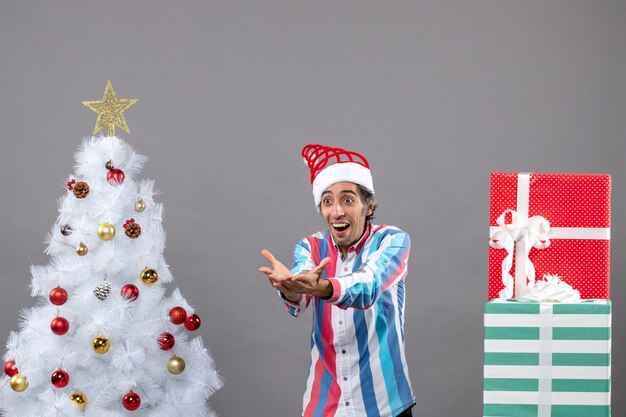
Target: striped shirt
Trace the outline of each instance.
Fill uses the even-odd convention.
[[[331,259],[322,277],[329,279],[333,287],[333,295],[328,301],[307,294],[294,303],[282,298],[290,315],[296,316],[312,305],[313,321],[311,340],[311,360],[306,389],[303,399],[303,417],[395,417],[415,403],[404,352],[404,315],[405,280],[410,249],[410,238],[406,233],[393,226],[368,226],[364,236],[349,249],[347,258],[343,259],[330,234],[319,232],[300,241],[295,248],[292,274],[310,270],[328,255]]]

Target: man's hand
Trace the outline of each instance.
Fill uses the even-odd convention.
[[[261,253],[264,258],[271,263],[272,268],[266,267],[260,267],[258,270],[266,275],[271,285],[282,293],[288,301],[296,302],[299,298],[300,294],[292,290],[288,287],[284,285],[292,276],[290,270],[282,263],[275,258],[272,253],[265,249]]]
[[[258,270],[266,275],[271,285],[282,293],[287,300],[294,302],[298,300],[301,294],[308,294],[326,298],[332,296],[333,291],[332,286],[329,281],[321,278],[323,271],[331,258],[325,258],[314,268],[310,271],[292,276],[290,270],[283,264],[274,257],[272,253],[265,249],[260,253],[272,264],[272,268],[266,267],[260,267]]]
[[[318,265],[309,272],[302,273],[291,276],[284,284],[292,291],[297,293],[314,295],[323,298],[328,298],[332,296],[333,292],[333,288],[329,280],[321,279],[321,275],[322,275],[326,266],[331,259],[328,257],[320,261]]]

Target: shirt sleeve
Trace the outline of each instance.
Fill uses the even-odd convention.
[[[382,238],[378,247],[374,252],[370,253],[366,260],[357,271],[339,278],[333,277],[329,278],[333,287],[333,295],[327,302],[344,309],[350,308],[365,309],[370,307],[376,302],[383,292],[405,278],[407,274],[407,267],[410,251],[410,238],[408,234],[398,229],[393,229]]]
[[[293,275],[307,271],[309,271],[315,266],[311,255],[310,246],[306,238],[296,244],[294,251],[294,259],[291,268],[291,274]],[[284,303],[289,314],[296,317],[302,312],[304,312],[309,305],[312,297],[311,295],[300,295],[296,303],[284,298],[280,292],[278,292],[280,300]]]

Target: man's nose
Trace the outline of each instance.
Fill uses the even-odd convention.
[[[338,217],[344,215],[344,211],[343,208],[340,203],[337,202],[333,204],[332,210],[332,214]]]

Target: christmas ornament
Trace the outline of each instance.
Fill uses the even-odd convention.
[[[93,291],[94,295],[100,300],[104,300],[107,298],[111,291],[111,284],[106,280],[104,280],[104,281],[97,285],[95,289]]]
[[[108,160],[105,164],[105,168],[108,170],[110,170],[114,169],[114,166],[111,160]]]
[[[60,230],[62,235],[67,236],[71,235],[72,231],[72,229],[70,225],[68,224],[64,224],[66,225],[61,226]]]
[[[172,349],[175,343],[175,339],[173,335],[169,333],[165,332],[161,334],[160,334],[157,340],[160,348],[162,350],[168,350]]]
[[[186,318],[187,318],[187,314],[184,308],[183,308],[179,306],[173,308],[169,311],[169,315],[171,322],[177,325],[184,323]]]
[[[130,218],[132,219],[128,219],[124,225],[125,233],[127,236],[133,239],[138,238],[141,233],[141,228],[139,224],[135,223],[135,218]]]
[[[81,199],[82,199],[86,198],[89,193],[90,189],[89,185],[85,182],[78,182],[73,185],[73,189],[72,190],[76,198]]]
[[[100,354],[104,354],[108,352],[110,348],[110,343],[108,339],[104,335],[100,335],[94,339],[93,342],[93,349],[96,353]]]
[[[52,326],[50,326],[53,333],[57,335],[63,335],[67,333],[69,329],[69,323],[66,318],[61,317],[57,317],[52,320],[51,325]]]
[[[185,362],[182,358],[175,355],[173,355],[167,362],[167,368],[169,372],[176,375],[180,374],[185,370],[185,366],[186,366]]]
[[[144,211],[146,207],[146,205],[140,196],[135,205],[135,211],[140,212],[140,213]]]
[[[22,392],[26,390],[28,386],[28,382],[27,377],[21,374],[17,373],[10,378],[10,385],[13,390],[17,392]]]
[[[125,175],[122,170],[118,169],[111,169],[107,174],[107,180],[111,185],[115,186],[119,186],[124,182],[125,176]]]
[[[69,381],[69,374],[65,371],[61,369],[58,369],[52,373],[51,378],[51,382],[54,387],[59,388],[63,388],[68,385]]]
[[[157,282],[158,278],[158,273],[153,269],[147,268],[147,267],[141,272],[140,277],[141,279],[144,284],[149,287],[150,286]]]
[[[121,293],[122,297],[129,301],[134,301],[138,298],[139,292],[139,290],[135,285],[131,284],[125,284],[121,289]]]
[[[6,374],[10,377],[12,377],[19,372],[19,371],[14,360],[9,360],[11,361],[6,362],[5,367],[4,369]]]
[[[66,184],[68,188],[68,190],[72,191],[73,189],[73,187],[76,182],[75,178],[74,180],[73,178],[72,180],[67,182]]]
[[[190,331],[194,331],[201,327],[201,320],[199,316],[195,314],[192,315],[187,317],[184,325],[186,329]]]
[[[66,290],[59,286],[57,287],[52,289],[49,294],[49,298],[52,304],[59,306],[65,304],[68,298],[68,294]]]
[[[80,242],[76,249],[76,253],[80,256],[85,256],[88,252],[88,247],[82,242]]]
[[[73,393],[70,397],[71,401],[82,411],[86,409],[88,402],[87,396],[82,392],[78,391]]]
[[[105,91],[101,100],[95,101],[82,101],[84,105],[98,114],[96,124],[93,133],[94,136],[101,130],[106,127],[108,136],[115,136],[115,127],[117,126],[127,133],[130,133],[123,113],[139,100],[137,99],[118,99],[110,81],[107,81]]]
[[[105,223],[100,224],[97,230],[97,234],[98,236],[101,240],[108,241],[114,238],[115,234],[115,229],[113,225],[108,223],[109,222],[103,222]]]
[[[130,411],[134,411],[138,409],[140,407],[141,401],[140,396],[135,393],[131,390],[131,391],[124,395],[122,402],[122,403],[124,407],[125,408]]]

